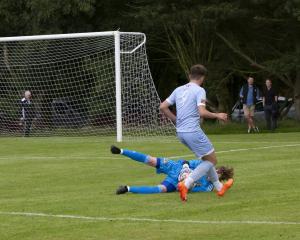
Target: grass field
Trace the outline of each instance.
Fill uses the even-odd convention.
[[[121,156],[110,155],[109,146],[115,141],[110,138],[6,138],[0,138],[0,240],[21,240],[54,240],[143,239],[202,239],[209,240],[288,239],[296,240],[300,238],[300,133],[275,133],[277,134],[229,135],[211,135],[210,137],[217,151],[220,164],[230,165],[235,168],[235,184],[224,198],[218,199],[214,193],[197,193],[189,195],[189,201],[184,204],[180,201],[177,193],[154,195],[138,195],[128,194],[120,196],[115,195],[115,189],[122,184],[149,184],[153,185],[159,183],[164,176],[156,175],[154,169],[140,164]],[[189,150],[175,140],[169,141],[155,138],[155,141],[124,142],[121,146],[159,156],[174,156],[189,155],[186,159],[192,159]]]

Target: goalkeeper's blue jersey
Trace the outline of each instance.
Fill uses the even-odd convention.
[[[183,164],[187,161],[184,160],[180,160],[176,161],[164,158],[158,158],[158,162],[157,164],[156,171],[159,175],[160,174],[162,173],[168,175],[162,183],[166,182],[173,185],[176,190],[178,182],[178,177],[182,168]],[[205,192],[212,191],[213,189],[213,184],[208,180],[207,176],[203,176],[196,182],[195,183],[195,187],[191,190],[194,191],[200,192]],[[190,169],[194,170],[194,169],[204,161],[201,160],[188,160]]]

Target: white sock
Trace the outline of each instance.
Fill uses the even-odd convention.
[[[219,191],[222,189],[223,185],[219,180],[219,179],[218,175],[214,166],[210,168],[207,174],[211,182],[213,182],[213,184],[216,190]]]
[[[190,175],[191,178],[195,181],[199,180],[202,176],[206,175],[210,169],[214,166],[211,162],[207,161],[203,161],[201,164],[196,167]]]
[[[214,183],[213,181],[213,184],[216,190],[219,191],[223,188],[223,184],[219,181],[215,181]]]
[[[192,179],[189,175],[189,177],[185,179],[184,184],[188,189],[190,189],[194,183],[193,177]]]
[[[206,175],[210,168],[214,166],[213,165],[212,163],[208,161],[205,161],[196,167],[196,168],[185,181],[184,183],[187,188],[189,189],[193,186],[194,182],[195,182],[201,178],[202,176]]]

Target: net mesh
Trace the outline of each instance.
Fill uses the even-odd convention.
[[[29,121],[22,111],[21,100],[24,96],[24,92],[28,90],[33,94],[30,103],[33,114],[30,124],[30,136],[37,136],[55,135],[74,136],[90,135],[103,136],[116,136],[116,107],[115,84],[115,57],[114,35],[106,36],[55,39],[47,40],[7,41],[0,42],[0,100],[0,134],[5,135],[23,135]],[[149,68],[143,34],[121,33],[120,37],[121,59],[122,118],[123,136],[131,138],[147,136],[166,136],[174,134],[174,128],[171,122],[164,117],[159,111],[159,105],[160,101],[153,82]]]

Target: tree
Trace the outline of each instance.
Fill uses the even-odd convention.
[[[140,11],[135,12],[135,17],[148,26],[148,35],[150,34],[151,38],[157,40],[152,45],[157,56],[161,56],[160,65],[172,65],[176,69],[181,69],[185,76],[190,66],[197,63],[201,63],[207,66],[209,70],[209,80],[204,84],[208,91],[208,95],[211,103],[213,102],[216,108],[221,111],[225,111],[229,112],[232,104],[231,93],[229,91],[229,86],[236,70],[230,67],[232,59],[227,58],[230,51],[224,44],[220,44],[221,40],[216,37],[215,30],[217,23],[223,20],[214,18],[212,13],[224,9],[220,6],[209,3],[206,1],[162,1],[158,4],[151,1],[143,1],[143,7],[135,8]],[[174,84],[169,84],[169,86],[174,86]]]
[[[300,120],[300,2],[296,0],[278,1],[269,1],[263,0],[257,1],[254,0],[250,1],[236,1],[236,6],[245,13],[241,16],[235,19],[235,24],[219,24],[216,34],[227,46],[235,54],[241,59],[243,63],[247,63],[249,69],[254,69],[265,75],[272,75],[286,86],[289,90],[290,95],[294,98],[298,120]]]
[[[285,94],[294,98],[299,121],[300,119],[300,75],[299,71],[300,65],[300,33],[300,8],[298,0],[276,0],[272,1],[264,0],[241,0],[227,1],[223,0],[211,1],[178,1],[163,1],[156,3],[149,1],[143,1],[143,6],[137,14],[144,24],[149,25],[148,31],[164,36],[169,32],[172,36],[168,38],[168,44],[160,44],[161,48],[169,56],[185,71],[188,65],[195,61],[206,63],[209,67],[210,73],[208,87],[211,99],[214,95],[220,108],[224,108],[221,103],[226,99],[227,110],[230,102],[227,97],[229,92],[228,86],[231,82],[241,78],[250,73],[255,74],[260,82],[267,76],[272,75],[280,87],[288,90]],[[210,61],[203,60],[204,53],[208,48],[197,52],[197,47],[205,41],[210,42],[212,47]],[[201,37],[197,40],[197,44],[193,44],[194,39],[189,37],[189,23],[195,23],[197,27],[196,31],[201,32]],[[165,32],[160,28],[153,30],[154,26],[164,26]],[[231,96],[236,95],[232,91]]]
[[[208,66],[209,72],[209,79],[206,83],[209,99],[221,110],[229,111],[230,107],[237,96],[236,89],[246,75],[250,73],[254,74],[260,83],[267,75],[272,75],[276,83],[282,88],[288,90],[285,94],[294,98],[299,120],[300,118],[300,26],[300,11],[299,0],[215,0],[211,1],[203,0],[168,0],[162,1],[140,0],[104,0],[100,1],[92,0],[68,0],[64,1],[54,0],[1,0],[0,5],[0,32],[2,36],[60,33],[113,30],[120,29],[124,31],[140,31],[146,33],[149,59],[155,82],[161,96],[165,98],[175,86],[186,81],[186,72],[189,65],[201,62]]]

